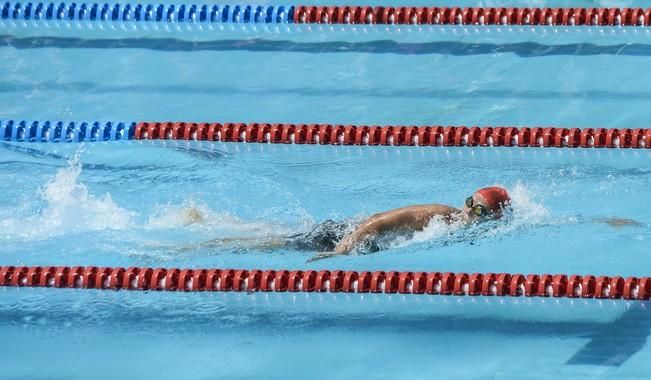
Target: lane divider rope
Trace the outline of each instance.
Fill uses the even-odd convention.
[[[289,24],[293,23],[293,18],[294,7],[283,5],[230,5],[184,4],[176,5],[172,4],[128,3],[98,3],[30,2],[24,3],[7,1],[3,3],[0,12],[0,19],[4,20],[43,21],[134,22],[180,23],[234,23]]]
[[[0,20],[31,21],[141,22],[172,23],[248,23],[271,24],[313,23],[326,24],[380,24],[485,25],[598,26],[651,26],[651,8],[551,8],[439,7],[327,6],[271,5],[181,4],[121,3],[29,2],[7,1],[1,4]]]
[[[251,123],[138,122],[59,122],[17,121],[10,120],[5,122],[0,121],[0,140],[24,142],[71,142],[127,140],[189,140],[231,142],[293,144],[396,146],[459,146],[590,148],[642,148],[651,149],[651,129],[628,129],[531,127],[423,126],[366,126],[321,124]]]
[[[74,122],[52,121],[39,122],[37,121],[17,121],[10,120],[6,121],[0,121],[0,140],[11,141],[48,142],[70,142],[93,141],[102,141],[132,139],[136,124],[128,122]]]
[[[651,277],[594,276],[590,275],[540,274],[475,273],[427,272],[312,270],[255,270],[233,269],[193,269],[130,267],[34,266],[1,266],[0,271],[0,286],[11,287],[35,287],[74,288],[110,290],[202,291],[253,292],[304,292],[412,294],[468,296],[508,296],[642,300],[651,299]]]
[[[366,6],[302,6],[298,5],[294,13],[294,23],[347,24],[422,24],[445,25],[499,25],[582,26],[586,25],[601,26],[647,26],[651,24],[651,8],[524,8],[504,7],[500,8],[488,7],[386,7],[378,6],[374,7]]]

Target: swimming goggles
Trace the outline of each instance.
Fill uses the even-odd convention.
[[[475,205],[474,202],[472,195],[471,197],[466,198],[465,203],[466,206],[471,209],[476,215],[481,217],[485,216],[489,214],[489,210],[484,206],[479,204]]]

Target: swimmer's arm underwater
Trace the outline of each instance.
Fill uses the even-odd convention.
[[[604,223],[612,227],[618,228],[625,227],[641,227],[643,224],[640,222],[632,219],[622,218],[608,217],[606,218],[599,218],[593,219],[597,222]]]
[[[593,217],[589,216],[575,215],[576,223],[581,224],[604,224],[614,228],[635,227],[641,227],[645,224],[634,219],[615,217]]]

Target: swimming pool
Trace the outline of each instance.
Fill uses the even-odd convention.
[[[2,142],[0,194],[1,264],[18,266],[83,265],[118,267],[211,268],[313,270],[514,273],[646,276],[650,218],[644,207],[651,178],[648,149],[416,146],[336,146],[171,140],[86,142],[82,143]],[[638,72],[651,53],[646,28],[557,27],[240,25],[209,28],[117,27],[90,28],[85,24],[20,25],[3,20],[1,119],[4,126],[8,120],[105,122],[178,121],[424,125],[552,126],[566,128],[645,128],[649,80]],[[399,294],[174,292],[142,292],[2,287],[0,301],[2,338],[12,346],[0,359],[6,377],[84,377],[91,371],[100,378],[131,377],[279,378],[290,371],[313,377],[453,377],[644,377],[648,371],[646,342],[651,326],[647,302],[609,299],[437,296]],[[414,203],[438,202],[458,206],[476,188],[494,184],[504,185],[513,196],[514,212],[504,223],[458,232],[438,223],[382,252],[305,263],[313,252],[196,247],[209,239],[294,233],[328,218],[340,220]],[[631,218],[643,225],[615,228],[599,220],[610,217]],[[194,206],[205,215],[205,223],[186,225],[184,210]]]

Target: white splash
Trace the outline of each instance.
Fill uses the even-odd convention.
[[[69,161],[69,167],[59,170],[54,178],[46,184],[42,191],[42,198],[46,201],[48,206],[43,210],[41,217],[54,226],[71,226],[85,230],[114,229],[122,229],[130,226],[135,213],[122,208],[115,204],[108,192],[99,198],[90,194],[87,186],[78,180],[82,170],[80,162],[80,151],[77,151],[73,159]]]
[[[69,162],[67,167],[59,169],[53,178],[44,185],[38,192],[44,205],[38,214],[20,218],[12,217],[0,221],[5,233],[10,236],[33,240],[40,240],[72,232],[89,231],[108,229],[122,229],[131,226],[135,213],[117,206],[108,193],[98,197],[92,195],[87,186],[79,181],[79,177],[82,171],[80,161],[82,147]]]
[[[428,243],[439,244],[475,240],[500,235],[504,235],[513,231],[554,223],[551,219],[549,211],[535,199],[535,193],[520,182],[512,187],[497,185],[506,188],[512,199],[511,209],[506,212],[503,219],[474,225],[464,228],[463,222],[459,221],[448,224],[443,219],[436,217],[421,231],[415,232],[410,239],[397,239],[391,247],[402,247],[417,243]],[[568,223],[568,221],[559,220],[555,223]]]
[[[458,221],[451,223],[446,223],[441,217],[433,217],[428,224],[422,231],[415,232],[412,238],[400,243],[399,241],[398,246],[403,246],[411,244],[429,241],[442,238],[458,230],[462,227],[462,222]]]
[[[549,211],[540,203],[537,203],[534,198],[535,196],[532,190],[528,189],[524,184],[518,183],[509,191],[512,201],[513,218],[517,220],[526,221],[532,224],[537,224],[546,221],[550,215]]]

